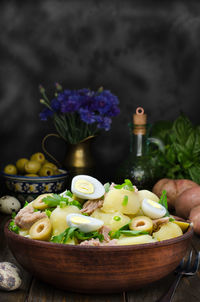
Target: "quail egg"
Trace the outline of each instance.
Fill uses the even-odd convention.
[[[84,199],[97,199],[101,197],[105,194],[105,189],[103,185],[96,178],[86,175],[77,175],[79,176],[75,176],[72,180],[71,189],[72,193],[76,195],[78,197]]]
[[[72,214],[67,215],[66,219],[67,221],[67,225],[70,227],[76,227],[81,231],[86,233],[89,232],[95,231],[102,227],[104,223],[102,220],[79,214],[72,213]]]
[[[144,214],[152,219],[155,219],[163,217],[166,213],[166,208],[157,202],[154,201],[150,199],[145,198],[142,202],[142,210]]]
[[[18,199],[13,196],[6,195],[6,196],[1,197],[0,200],[0,212],[7,214],[11,214],[13,212],[18,212],[21,207],[21,205]]]

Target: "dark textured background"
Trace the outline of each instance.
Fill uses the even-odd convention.
[[[100,86],[110,90],[120,98],[121,115],[113,120],[111,131],[102,133],[97,139],[95,148],[100,162],[106,167],[115,167],[127,153],[129,148],[129,136],[128,123],[131,119],[133,113],[138,105],[143,106],[148,116],[149,124],[159,119],[175,119],[181,110],[186,113],[195,124],[199,122],[199,113],[198,109],[200,84],[200,4],[196,1],[121,1],[98,1],[80,0],[63,1],[45,0],[41,1],[0,1],[0,97],[1,169],[6,163],[14,162],[17,158],[27,156],[41,150],[41,140],[47,133],[54,132],[54,128],[50,122],[40,122],[38,115],[42,108],[39,102],[40,96],[38,89],[38,84],[43,84],[51,96],[53,92],[54,83],[58,81],[66,88],[81,88],[88,87],[95,90]],[[56,157],[62,162],[65,152],[65,146],[61,142],[51,141],[49,147]]]

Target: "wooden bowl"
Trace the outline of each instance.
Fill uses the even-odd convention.
[[[175,269],[186,252],[193,234],[193,230],[191,226],[186,233],[179,237],[159,242],[127,246],[103,246],[99,247],[91,246],[78,246],[59,244],[29,239],[11,232],[8,228],[9,221],[5,226],[5,235],[7,239],[8,245],[14,256],[22,267],[44,282],[51,284],[60,289],[82,293],[113,293],[132,290],[141,287],[158,280],[167,275]]]

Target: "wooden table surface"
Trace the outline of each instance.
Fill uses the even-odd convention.
[[[23,270],[13,257],[7,246],[6,239],[4,235],[3,228],[5,223],[11,216],[0,214],[0,262],[7,261],[14,263],[20,268],[23,274],[23,283],[19,289],[11,292],[0,291],[0,302],[66,302],[130,302],[155,302],[167,289],[174,279],[174,275],[173,273],[164,278],[163,279],[145,287],[131,292],[123,292],[119,294],[89,295],[83,294],[79,294],[58,290],[50,285],[44,283],[30,275],[27,271]],[[173,302],[193,302],[200,301],[200,270],[195,276],[182,278],[182,279],[176,291]],[[192,241],[192,245],[198,250],[200,250],[200,238],[195,235]]]

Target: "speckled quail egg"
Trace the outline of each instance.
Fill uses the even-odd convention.
[[[8,291],[12,291],[20,287],[22,280],[20,275],[21,275],[20,271],[17,266],[12,263],[8,262],[0,262],[0,289],[3,290]]]
[[[19,200],[12,196],[7,195],[0,198],[0,211],[3,213],[7,214],[11,214],[13,212],[18,212],[21,207],[21,205],[19,201]]]
[[[86,175],[79,175],[77,176],[76,176],[72,179],[71,190],[77,197],[84,199],[97,199],[101,197],[105,194],[105,189],[103,185],[96,178]]]
[[[70,227],[76,227],[81,231],[86,233],[89,232],[95,231],[102,227],[104,223],[102,220],[79,214],[76,214],[75,213],[67,215],[66,219],[67,221],[67,225]]]
[[[142,210],[144,214],[152,219],[157,219],[163,217],[166,213],[166,208],[157,202],[154,201],[150,199],[145,198],[142,202]]]

